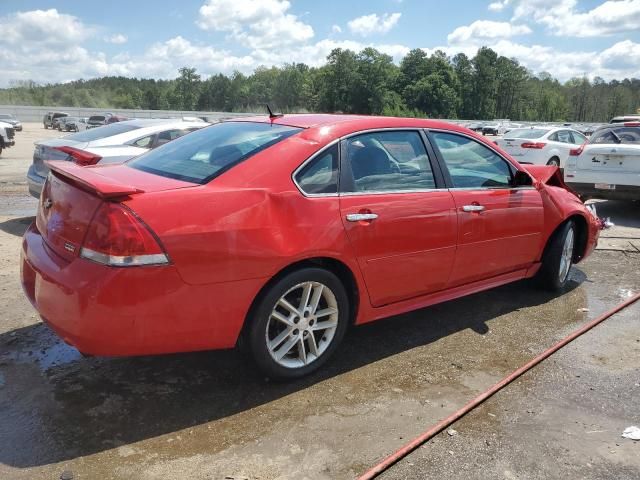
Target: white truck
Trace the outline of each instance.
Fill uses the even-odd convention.
[[[10,124],[5,122],[0,122],[0,155],[4,149],[15,145],[15,141],[14,137],[15,135],[15,131],[14,127]]]

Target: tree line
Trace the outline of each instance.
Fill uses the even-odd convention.
[[[236,71],[232,75],[217,74],[204,78],[192,67],[180,67],[178,78],[171,80],[142,79],[111,76],[61,84],[39,85],[32,81],[13,82],[10,88],[0,90],[0,104],[68,106],[94,108],[115,108],[244,112],[262,111],[265,103],[282,112],[335,112],[457,119],[480,119],[509,118],[515,120],[550,121],[603,122],[616,115],[636,112],[640,107],[640,78],[605,81],[601,78],[573,78],[563,84],[546,72],[535,74],[519,64],[517,60],[501,56],[488,47],[482,47],[472,59],[462,53],[449,57],[440,50],[429,55],[420,49],[411,50],[397,66],[391,57],[373,48],[366,48],[359,52],[337,48],[328,55],[326,64],[316,68],[301,63],[287,64],[281,67],[258,67],[250,76]]]

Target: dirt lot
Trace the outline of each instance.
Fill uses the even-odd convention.
[[[267,382],[234,351],[123,359],[85,358],[64,344],[42,324],[20,290],[19,273],[20,237],[35,213],[35,201],[27,196],[24,179],[35,139],[53,135],[36,124],[17,134],[18,145],[0,156],[0,479],[57,479],[65,470],[82,479],[247,478],[251,479],[352,478],[571,331],[640,290],[640,212],[638,204],[599,202],[599,214],[611,217],[618,226],[608,231],[599,251],[573,270],[569,289],[554,297],[521,282],[352,330],[333,361],[322,372],[301,381],[286,384]],[[626,426],[640,425],[640,304],[636,304],[562,350],[454,425],[457,435],[442,434],[388,471],[383,478],[640,479],[640,443],[619,437]]]

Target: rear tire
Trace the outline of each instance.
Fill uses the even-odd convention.
[[[47,124],[44,124],[44,128],[47,129],[48,129],[48,128]]]
[[[576,227],[574,222],[571,220],[562,225],[552,236],[543,254],[541,267],[536,277],[539,285],[543,288],[552,291],[557,291],[561,290],[566,286],[573,261],[573,257],[575,249],[576,231]]]
[[[559,158],[554,156],[547,162],[547,166],[555,166],[559,167],[560,166],[560,162]]]
[[[293,379],[307,375],[324,365],[335,351],[344,336],[349,320],[349,301],[343,284],[334,274],[324,269],[312,267],[298,270],[288,274],[271,285],[254,306],[248,318],[247,345],[259,369],[269,377],[275,379]]]

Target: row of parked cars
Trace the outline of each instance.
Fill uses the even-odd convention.
[[[127,120],[129,119],[123,116],[119,116],[112,113],[99,114],[88,117],[83,117],[71,116],[67,113],[63,112],[48,112],[43,118],[43,125],[45,129],[56,129],[60,131],[73,132],[77,132]]]

